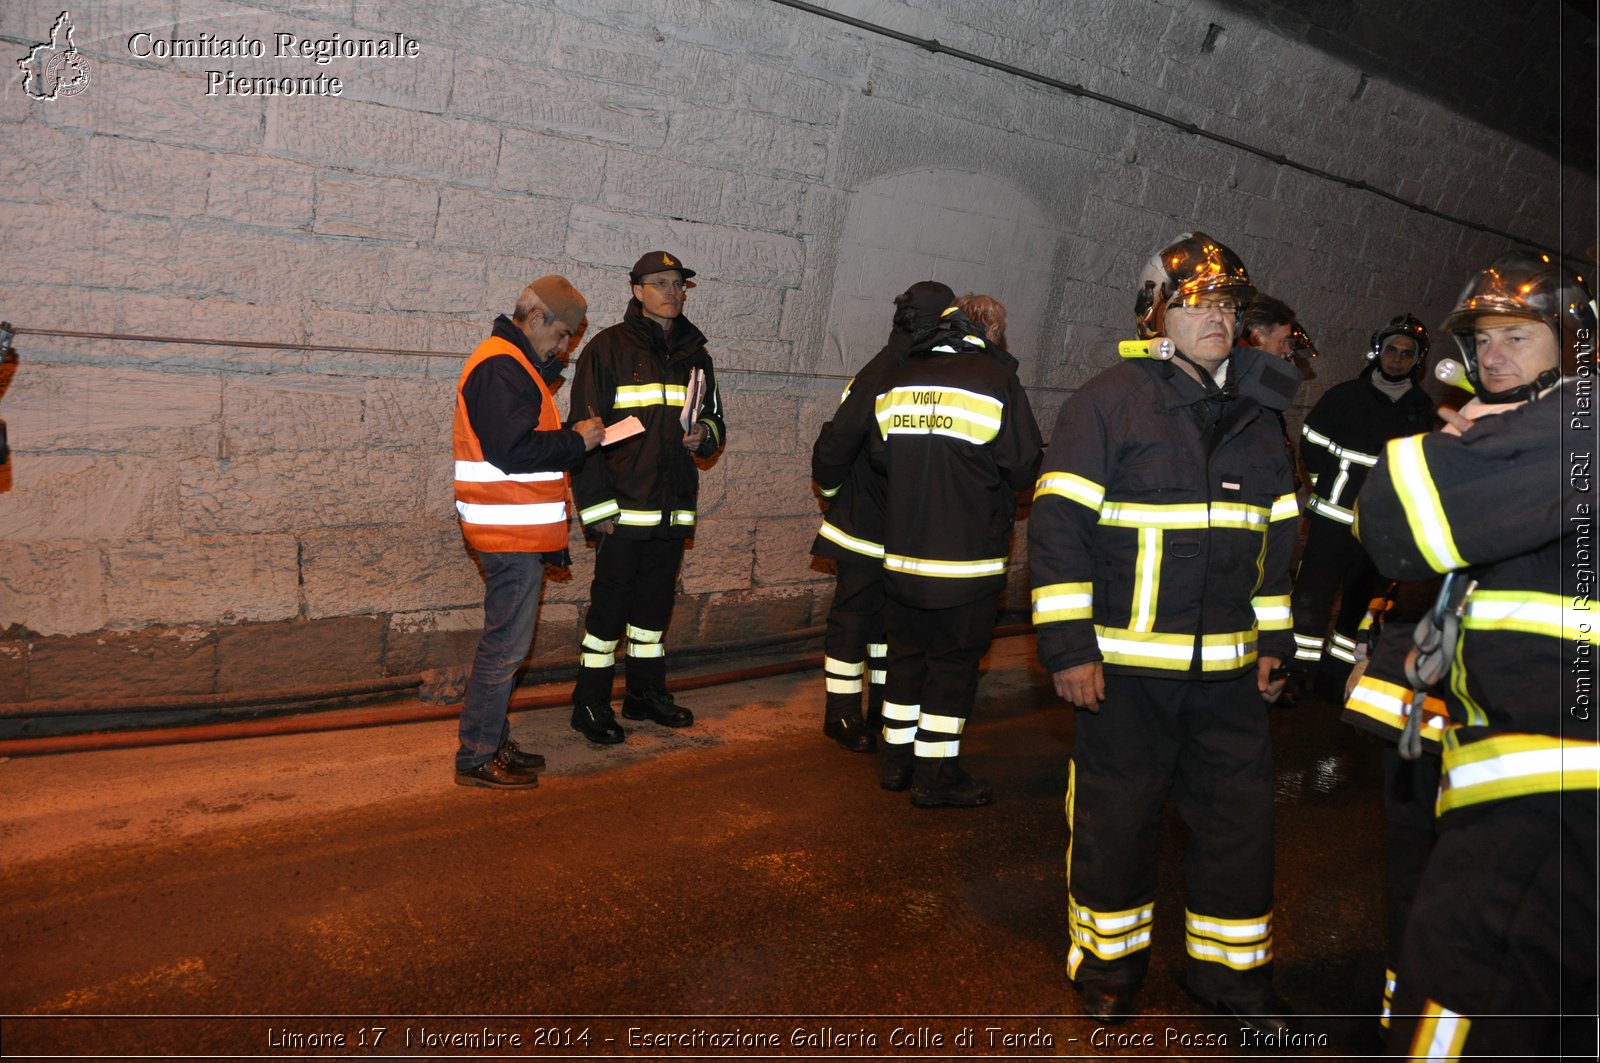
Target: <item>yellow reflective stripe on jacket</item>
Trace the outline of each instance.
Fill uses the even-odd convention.
[[[1299,507],[1296,495],[1292,492],[1276,497],[1269,512],[1269,522],[1276,522],[1281,520],[1292,519],[1299,516]]]
[[[1255,631],[1245,631],[1201,635],[1202,672],[1234,670],[1254,662],[1257,658],[1257,640]]]
[[[1187,671],[1192,663],[1195,637],[1191,635],[1145,632],[1095,625],[1098,646],[1105,663],[1179,671]]]
[[[1133,598],[1130,608],[1130,629],[1140,632],[1147,632],[1153,629],[1155,606],[1158,599],[1160,576],[1163,554],[1163,539],[1161,530],[1156,528],[1144,528],[1139,531],[1137,552],[1134,565]]]
[[[1214,502],[1210,504],[1209,518],[1210,526],[1214,528],[1235,528],[1243,530],[1256,531],[1263,530],[1269,521],[1270,510],[1264,507],[1234,502]]]
[[[1558,638],[1564,637],[1565,633],[1585,630],[1579,625],[1593,625],[1592,614],[1580,610],[1571,605],[1570,599],[1555,594],[1527,591],[1476,591],[1468,598],[1461,625],[1467,629],[1512,631]]]
[[[1104,503],[1100,509],[1100,525],[1140,529],[1152,528],[1168,530],[1198,530],[1210,528],[1234,528],[1259,532],[1268,524],[1271,511],[1265,507],[1236,502],[1210,502],[1160,504],[1117,502]]]
[[[1210,511],[1206,503],[1151,504],[1119,502],[1107,502],[1100,507],[1100,524],[1114,527],[1172,529],[1200,529],[1208,526]]]
[[[614,408],[641,408],[655,405],[682,406],[686,397],[685,385],[676,384],[648,383],[650,384],[623,385],[616,387],[612,404]]]
[[[1465,744],[1459,741],[1457,728],[1445,734],[1438,813],[1485,802],[1544,793],[1593,790],[1600,788],[1600,743],[1529,734],[1504,734]]]
[[[880,433],[885,439],[894,434],[945,435],[978,445],[990,442],[998,435],[1004,412],[1004,405],[993,397],[957,388],[937,387],[898,386],[877,397],[875,410]]]
[[[1410,713],[1414,692],[1402,685],[1375,678],[1364,674],[1351,692],[1346,702],[1346,709],[1397,730],[1402,730]],[[1425,739],[1440,741],[1449,723],[1447,709],[1439,698],[1429,695],[1422,704],[1421,733]]]
[[[1257,596],[1251,599],[1256,616],[1258,631],[1292,630],[1291,595],[1276,595],[1274,596]]]
[[[659,525],[662,521],[662,511],[658,510],[649,511],[643,510],[623,509],[619,507],[617,519],[619,525],[652,527]]]
[[[1393,482],[1414,540],[1425,562],[1435,571],[1442,573],[1466,567],[1467,563],[1457,550],[1449,523],[1428,469],[1423,447],[1424,435],[1397,438],[1387,445],[1386,451],[1392,470]]]
[[[595,523],[616,516],[620,513],[620,507],[615,499],[609,499],[580,510],[580,520],[586,525]]]
[[[1092,619],[1092,582],[1072,582],[1047,585],[1032,589],[1032,607],[1033,623],[1038,624],[1070,620]]]
[[[1485,726],[1488,722],[1487,714],[1471,694],[1469,687],[1469,678],[1466,659],[1462,656],[1458,642],[1456,654],[1452,659],[1447,681],[1450,690],[1461,707],[1461,713],[1465,715],[1465,726]]]
[[[966,561],[915,558],[904,555],[884,553],[884,568],[898,573],[943,578],[973,578],[1003,575],[1006,569],[1006,557]]]
[[[821,536],[853,552],[876,559],[884,558],[885,549],[882,544],[852,536],[824,520],[818,532]]]
[[[835,497],[842,488],[842,484],[830,487],[826,487],[819,485],[819,492],[823,498],[831,499]]]
[[[1050,472],[1040,476],[1035,485],[1035,498],[1054,495],[1075,501],[1098,513],[1103,502],[1105,491],[1103,486],[1078,475],[1064,472]]]
[[[670,523],[675,526],[687,526],[696,524],[696,512],[693,510],[672,510],[670,517]]]

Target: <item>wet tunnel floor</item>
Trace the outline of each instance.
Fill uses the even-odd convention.
[[[965,740],[964,763],[994,784],[995,804],[976,810],[918,810],[877,786],[872,758],[843,752],[820,735],[820,673],[780,676],[684,695],[701,719],[684,733],[638,725],[617,749],[588,746],[555,710],[514,716],[518,741],[549,756],[550,768],[535,792],[472,791],[451,784],[454,723],[13,760],[0,766],[5,868],[0,874],[0,996],[5,1054],[264,1056],[430,1054],[558,1058],[695,1058],[788,1055],[834,1058],[1006,1058],[1140,1055],[1185,1058],[1369,1055],[1383,961],[1378,746],[1337,722],[1334,706],[1314,699],[1272,714],[1278,782],[1276,948],[1277,987],[1300,1011],[1292,1046],[1245,1046],[1236,1022],[1198,1013],[1175,981],[1182,962],[1181,822],[1165,823],[1151,969],[1134,1022],[1108,1029],[1085,1017],[1065,979],[1064,795],[1073,719],[1033,660],[1030,638],[996,643]]]

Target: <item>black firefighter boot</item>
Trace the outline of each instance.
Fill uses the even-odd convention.
[[[911,804],[921,808],[954,807],[975,807],[989,804],[991,797],[990,787],[985,783],[972,779],[960,766],[956,757],[934,758],[915,757],[911,784]]]
[[[828,693],[826,697],[823,733],[850,752],[871,753],[876,750],[876,740],[861,714],[859,693]]]

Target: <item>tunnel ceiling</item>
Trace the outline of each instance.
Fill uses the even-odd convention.
[[[1224,7],[1266,23],[1277,33],[1355,65],[1374,79],[1389,80],[1594,175],[1596,162],[1596,20],[1593,0],[1218,0]]]

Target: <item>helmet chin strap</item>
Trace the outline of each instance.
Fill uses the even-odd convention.
[[[1192,359],[1174,346],[1172,360],[1181,360],[1194,368],[1197,372],[1209,398],[1224,394],[1224,388],[1218,385],[1212,372]],[[1225,371],[1230,362],[1226,358],[1219,368]]]
[[[1558,383],[1561,378],[1561,370],[1557,367],[1541,373],[1533,382],[1500,392],[1491,392],[1480,388],[1476,396],[1478,401],[1485,404],[1495,405],[1524,402],[1532,399],[1540,393]]]

